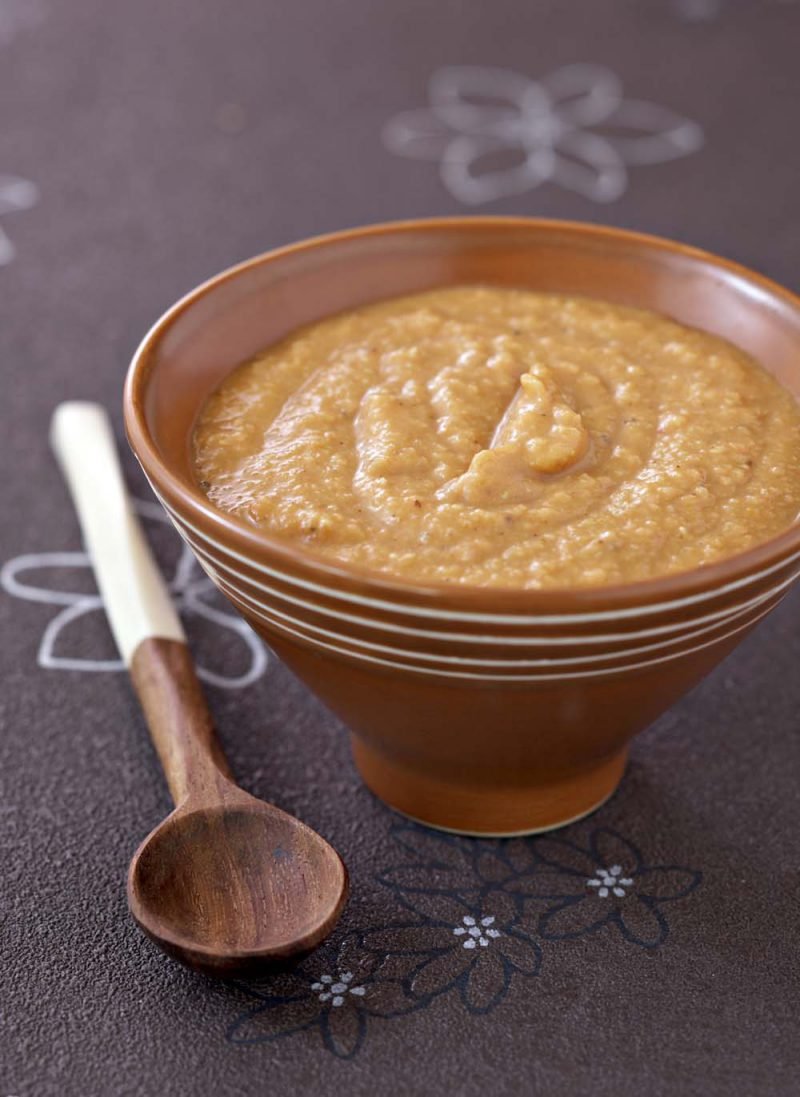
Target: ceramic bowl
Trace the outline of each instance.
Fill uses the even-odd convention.
[[[212,506],[197,485],[189,458],[194,421],[209,394],[233,367],[302,324],[379,299],[456,283],[482,283],[590,296],[660,311],[730,340],[751,353],[800,398],[800,299],[751,271],[678,243],[594,225],[500,218],[460,218],[374,226],[314,239],[259,256],[217,276],[177,303],[146,336],[131,365],[124,398],[128,438],[162,504],[217,586],[282,659],[350,728],[355,761],[367,785],[389,805],[427,824],[472,834],[508,835],[558,827],[593,810],[614,791],[623,773],[629,741],[713,668],[784,597],[800,570],[800,526],[742,554],[683,574],[621,586],[536,592],[418,584],[343,565],[272,537]]]

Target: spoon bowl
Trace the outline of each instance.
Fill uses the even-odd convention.
[[[173,812],[143,841],[131,863],[128,879],[128,904],[137,923],[161,948],[183,962],[212,974],[235,974],[278,965],[312,950],[330,933],[338,918],[347,896],[347,872],[338,854],[325,840],[297,820],[229,785],[231,800],[221,805],[195,807],[190,801]]]

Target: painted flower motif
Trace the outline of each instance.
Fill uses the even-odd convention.
[[[498,889],[489,894],[481,907],[470,908],[453,895],[419,893],[405,895],[405,905],[419,919],[364,932],[365,947],[386,958],[387,968],[400,978],[412,998],[422,1003],[453,990],[458,991],[465,1007],[470,1013],[485,1014],[495,1008],[508,992],[514,975],[529,976],[538,974],[541,964],[541,949],[521,921],[519,908],[513,897]],[[490,931],[473,936],[469,931],[488,924]],[[460,941],[460,929],[470,935]]]
[[[429,80],[429,108],[401,112],[387,122],[382,137],[388,151],[402,156],[439,161],[442,182],[455,199],[470,206],[525,193],[549,181],[600,203],[616,201],[626,192],[630,167],[661,163],[693,153],[704,144],[701,126],[654,103],[625,99],[619,76],[603,66],[581,63],[562,67],[540,81],[502,68],[459,66],[438,69]]]
[[[443,994],[457,994],[468,1013],[485,1016],[503,1000],[518,976],[537,976],[543,955],[536,936],[549,941],[569,940],[611,925],[627,940],[651,949],[666,940],[667,924],[659,905],[686,896],[698,886],[701,873],[672,866],[646,866],[637,848],[610,829],[594,829],[586,847],[559,836],[508,840],[471,840],[433,832],[415,824],[397,824],[389,833],[402,852],[402,861],[380,872],[377,878],[410,917],[346,934],[338,951],[328,945],[293,972],[272,977],[265,985],[240,987],[256,1003],[234,1020],[227,1037],[234,1044],[266,1043],[305,1033],[319,1034],[324,1047],[339,1058],[350,1059],[359,1052],[373,1018],[394,1018],[429,1006]]]
[[[699,871],[672,865],[646,865],[637,847],[610,828],[598,828],[592,832],[587,848],[560,836],[547,836],[535,840],[534,847],[539,866],[530,874],[517,876],[508,883],[509,890],[523,899],[528,914],[538,913],[538,932],[543,940],[560,941],[595,933],[607,927],[619,931],[625,940],[648,949],[658,948],[667,939],[669,927],[661,905],[684,898],[697,888],[702,877]]]
[[[523,843],[477,842],[426,831],[410,824],[393,828],[393,837],[414,858],[408,863],[385,870],[378,879],[414,917],[409,921],[364,931],[364,947],[384,957],[385,969],[401,979],[411,998],[424,1002],[455,989],[467,1010],[478,1015],[490,1012],[506,996],[515,975],[530,976],[538,974],[542,958],[540,946],[533,936],[523,901],[503,887],[521,868],[531,868],[531,857]]]
[[[470,915],[465,915],[462,919],[462,924],[453,928],[453,935],[458,936],[465,936],[461,946],[466,949],[473,949],[477,947],[487,947],[492,939],[502,936],[500,931],[493,927],[495,916],[485,916],[478,920]]]
[[[332,1007],[340,1007],[345,1003],[347,994],[351,994],[358,997],[366,995],[366,988],[362,986],[352,986],[353,972],[343,972],[336,975],[322,974],[319,980],[311,984],[311,990],[316,993],[320,1002],[326,1002],[330,1000]]]
[[[85,552],[53,552],[21,555],[5,563],[0,571],[0,584],[10,596],[61,608],[45,627],[39,646],[37,660],[40,668],[94,672],[116,671],[125,669],[120,658],[97,658],[97,648],[103,641],[105,630],[103,603],[95,585],[89,557]],[[151,501],[135,501],[135,509],[144,520],[160,531],[165,527],[171,531],[169,548],[180,547],[168,586],[192,640],[200,678],[209,684],[227,689],[245,688],[257,680],[267,668],[267,654],[261,642],[241,618],[220,608],[214,585],[201,571],[190,549],[178,540],[160,506]],[[69,573],[69,589],[47,585],[40,577],[62,575]],[[211,625],[217,638],[221,629],[226,630],[229,645],[203,643]],[[236,674],[225,667],[203,664],[208,657],[237,663],[242,669]],[[235,654],[230,657],[231,645]]]
[[[633,885],[633,878],[622,876],[622,868],[619,864],[607,868],[599,868],[596,877],[587,880],[587,887],[597,887],[597,893],[600,897],[605,898],[611,895],[622,899],[626,894],[626,888]]]
[[[0,216],[29,209],[37,204],[39,197],[39,191],[35,184],[27,180],[13,176],[0,174]],[[16,255],[16,250],[11,240],[4,229],[0,226],[0,266],[9,265]]]
[[[365,950],[360,932],[351,932],[344,937],[337,953],[329,946],[320,950],[293,971],[271,978],[264,987],[236,984],[257,1003],[236,1018],[227,1031],[227,1039],[234,1044],[258,1044],[272,1042],[304,1032],[319,1034],[325,1048],[340,1059],[352,1059],[362,1046],[370,1019],[396,1017],[419,1008],[419,1004],[409,997],[400,981],[384,974],[381,958]]]

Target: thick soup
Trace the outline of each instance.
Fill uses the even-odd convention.
[[[235,370],[209,399],[195,432],[196,473],[213,504],[281,537],[342,561],[414,580],[531,588],[610,584],[664,575],[730,556],[790,526],[800,508],[800,409],[792,396],[746,354],[718,338],[652,313],[597,301],[508,289],[462,286],[386,301],[307,326]]]

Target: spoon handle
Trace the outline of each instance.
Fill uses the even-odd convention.
[[[76,401],[59,405],[52,418],[50,440],[71,493],[117,647],[132,677],[175,804],[182,803],[190,791],[207,802],[220,799],[228,785],[229,771],[215,734],[211,716],[197,679],[181,622],[136,517],[124,482],[109,417],[101,405]]]

